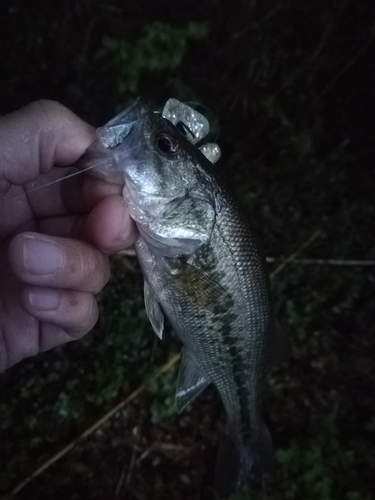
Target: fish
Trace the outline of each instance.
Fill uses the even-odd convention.
[[[254,473],[263,477],[273,474],[275,464],[272,440],[263,415],[264,380],[267,368],[284,359],[284,339],[280,336],[272,304],[270,285],[266,262],[257,239],[229,193],[220,180],[216,163],[220,156],[220,149],[216,143],[200,144],[209,131],[209,124],[205,117],[189,106],[171,98],[166,104],[162,113],[155,112],[139,99],[97,131],[97,140],[86,154],[84,163],[91,173],[102,179],[123,184],[123,195],[140,234],[134,246],[144,278],[144,298],[147,315],[157,336],[162,340],[166,316],[183,345],[176,391],[176,403],[179,413],[211,383],[215,386],[221,398],[227,417],[226,433],[218,450],[214,486],[219,498],[226,498]]]

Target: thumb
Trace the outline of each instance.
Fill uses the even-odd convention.
[[[78,159],[95,139],[95,129],[83,121],[72,112],[64,106],[54,101],[42,100],[32,103],[16,112],[0,117],[0,180],[4,179],[13,184],[18,185],[33,180],[41,174],[48,172],[54,165],[63,166],[70,165]]]

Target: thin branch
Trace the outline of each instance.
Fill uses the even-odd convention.
[[[375,37],[371,37],[347,63],[336,75],[326,86],[319,94],[316,99],[318,101],[336,84],[339,80],[357,61],[360,57],[370,46],[374,41]]]
[[[121,473],[115,492],[115,496],[119,496],[119,494],[122,488],[123,483],[125,479],[126,469],[127,471],[128,465],[126,461],[125,461],[123,465]]]
[[[375,260],[357,260],[335,259],[329,259],[307,258],[297,258],[293,260],[293,264],[306,265],[319,265],[342,266],[375,266]],[[275,257],[267,257],[266,259],[268,263],[277,262],[281,258]]]
[[[318,237],[322,235],[322,230],[319,229],[292,254],[287,258],[270,274],[270,278],[271,280],[278,274],[291,262],[304,250],[314,242]]]
[[[155,449],[155,445],[153,443],[149,448],[142,453],[137,460],[136,465],[137,465],[142,461]]]
[[[130,463],[128,468],[128,472],[126,476],[125,484],[126,488],[128,488],[131,480],[134,467],[136,461],[135,456],[136,458],[136,453],[134,449],[132,451]]]
[[[142,393],[148,384],[149,380],[154,380],[167,371],[179,360],[180,356],[179,354],[174,356],[166,363],[157,370],[156,370],[154,374],[142,384],[125,399],[111,410],[79,436],[35,471],[30,475],[15,488],[12,491],[12,495],[18,494],[27,484],[47,470],[51,466],[67,454],[70,450],[74,448],[79,441],[86,438],[95,432],[99,428],[102,426],[120,410]]]

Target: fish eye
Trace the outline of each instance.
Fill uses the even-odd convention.
[[[179,149],[178,142],[168,135],[166,134],[161,134],[163,135],[159,135],[156,139],[156,144],[161,153],[177,154]]]

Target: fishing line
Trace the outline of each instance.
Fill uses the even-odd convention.
[[[19,197],[48,187],[52,185],[63,181],[71,177],[82,174],[91,169],[99,166],[105,163],[108,159],[103,159],[81,170],[74,172],[63,177],[34,188],[28,190],[24,190],[24,192],[15,195],[10,197],[0,197],[0,201],[8,201]],[[130,152],[138,146],[134,146],[128,149],[126,153]],[[10,183],[10,186],[23,187],[23,185],[16,185]],[[51,172],[46,173],[48,174],[40,174],[43,175],[47,175]],[[38,179],[28,182],[34,182]],[[119,159],[122,157],[119,155]],[[75,167],[72,164],[71,167]],[[58,168],[60,167],[55,167]]]
[[[63,177],[34,188],[28,190],[24,190],[24,192],[15,195],[10,197],[4,197],[0,198],[0,201],[8,201],[33,192],[37,191],[41,189],[46,188],[52,185],[63,181],[69,178],[83,173],[103,163],[106,160],[102,160],[82,170],[77,171]],[[17,185],[10,183],[10,188],[14,186],[23,188],[23,185]],[[29,181],[34,183],[36,181]],[[72,164],[71,167],[75,167]],[[43,175],[48,175],[48,173],[47,173]],[[55,167],[58,168],[60,167]]]

